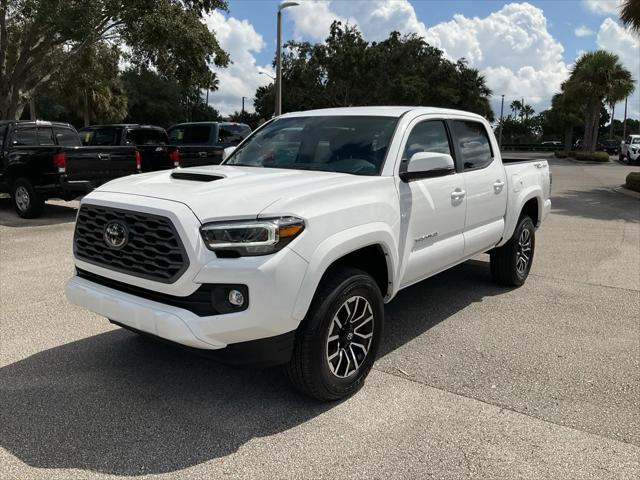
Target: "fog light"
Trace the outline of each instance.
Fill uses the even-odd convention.
[[[240,291],[236,290],[232,290],[229,292],[228,299],[229,303],[233,305],[238,307],[243,305],[245,300],[243,295]]]

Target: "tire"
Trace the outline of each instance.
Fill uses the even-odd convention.
[[[20,217],[30,219],[40,216],[44,207],[44,197],[36,191],[30,181],[25,178],[18,178],[13,183],[11,191],[12,202],[15,210]]]
[[[294,388],[303,393],[322,401],[337,400],[354,393],[362,386],[375,361],[383,331],[384,315],[382,295],[374,279],[364,271],[344,266],[329,272],[322,281],[317,290],[308,313],[297,331],[293,353],[290,362],[284,366],[285,373]]]
[[[502,246],[491,251],[490,254],[490,263],[492,278],[496,283],[507,286],[520,286],[524,284],[529,273],[533,262],[535,247],[535,227],[532,220],[529,216],[521,216],[513,234],[509,241]]]

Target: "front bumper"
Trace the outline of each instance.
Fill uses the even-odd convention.
[[[294,307],[308,264],[293,251],[286,248],[276,255],[261,257],[250,257],[235,259],[219,259],[204,266],[193,281],[196,288],[203,283],[230,283],[247,285],[249,293],[249,306],[245,311],[207,316],[200,316],[188,310],[144,298],[96,283],[85,278],[74,276],[67,282],[66,295],[71,303],[84,307],[117,323],[188,347],[211,350],[224,348],[228,345],[272,337],[296,330],[300,320],[293,317]]]

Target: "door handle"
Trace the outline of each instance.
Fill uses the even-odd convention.
[[[494,193],[498,194],[501,193],[502,190],[505,185],[505,183],[503,180],[499,179],[493,184],[494,189]]]
[[[454,200],[458,200],[462,199],[466,195],[466,191],[458,189],[456,190],[454,190],[451,194],[451,198]]]

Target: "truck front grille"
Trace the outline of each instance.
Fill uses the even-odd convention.
[[[173,283],[189,267],[189,261],[183,245],[171,221],[167,217],[139,212],[85,204],[79,209],[74,238],[74,253],[76,257],[87,262],[130,275],[165,283]],[[106,228],[111,226],[113,235],[109,236]],[[123,234],[125,238],[124,245],[119,245]]]

